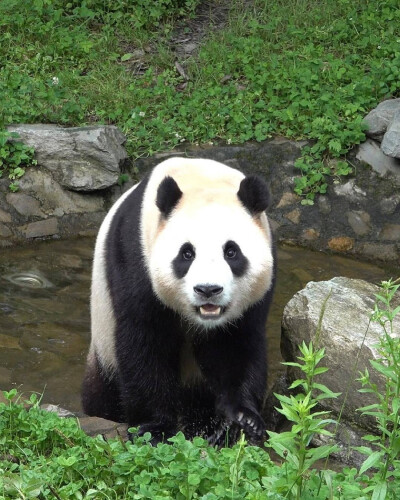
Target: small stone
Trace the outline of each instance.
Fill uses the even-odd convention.
[[[387,155],[394,158],[400,158],[400,108],[395,114],[383,138],[381,146],[382,151]],[[400,163],[399,168],[400,170]]]
[[[335,186],[334,189],[336,196],[343,196],[351,199],[360,200],[367,196],[365,191],[364,191],[355,184],[355,180],[351,178],[351,180],[344,184]]]
[[[44,404],[40,406],[41,409],[47,411],[47,412],[56,413],[59,417],[64,418],[71,417],[75,417],[74,413],[66,409],[62,408],[58,405],[50,404]]]
[[[345,252],[350,250],[353,249],[354,245],[354,239],[349,237],[343,236],[339,236],[341,237],[335,237],[330,240],[329,239],[328,246],[331,250],[341,252]]]
[[[41,221],[31,223],[24,226],[20,226],[19,229],[25,236],[27,238],[31,238],[48,236],[56,234],[58,231],[58,223],[56,218],[49,218],[49,219]]]
[[[299,224],[300,220],[301,213],[299,209],[294,209],[294,210],[286,214],[285,217],[286,218],[295,224]]]
[[[294,203],[298,202],[300,198],[295,194],[291,192],[284,192],[276,208],[281,208],[285,207],[289,205],[293,205]]]
[[[17,212],[27,217],[32,216],[38,216],[43,217],[44,215],[40,208],[40,204],[36,199],[31,196],[27,195],[23,193],[9,193],[6,197],[7,202],[14,207]]]
[[[1,223],[0,224],[0,236],[6,238],[12,235],[12,233],[11,231],[5,224]]]
[[[12,221],[11,215],[7,212],[3,210],[0,207],[0,222],[4,222],[7,223]]]
[[[331,211],[331,205],[327,197],[325,196],[320,196],[318,199],[318,206],[320,213],[326,215],[330,213]]]
[[[369,214],[363,211],[353,211],[347,213],[347,219],[349,223],[355,234],[359,236],[363,236],[369,233],[371,229],[369,222],[370,222],[370,218]]]
[[[398,224],[385,224],[379,236],[380,240],[400,241],[400,225]]]
[[[395,244],[364,243],[360,249],[362,254],[370,258],[383,261],[390,261],[398,259],[399,257]]]
[[[119,424],[116,428],[109,432],[104,433],[103,435],[106,440],[112,439],[119,438],[125,441],[129,440],[128,432],[128,428],[129,428],[127,424]]]
[[[57,207],[53,212],[52,216],[53,215],[57,217],[61,217],[63,216],[65,212],[64,211],[61,207]]]
[[[195,43],[187,43],[183,45],[183,50],[186,54],[190,54],[194,52],[198,47],[199,46]]]
[[[400,169],[398,160],[384,154],[379,145],[376,141],[369,139],[361,144],[358,149],[356,157],[358,160],[370,165],[373,170],[377,172],[384,178],[387,174],[393,174],[400,179]]]
[[[95,436],[101,434],[107,434],[118,428],[119,424],[115,422],[101,418],[97,417],[83,417],[79,419],[80,426],[83,431],[90,436]]]
[[[318,231],[312,228],[307,228],[309,229],[305,229],[302,234],[302,238],[308,241],[313,241],[319,238],[320,234]]]
[[[395,194],[397,195],[392,195],[391,197],[384,199],[380,202],[380,209],[382,214],[389,215],[393,214],[400,203],[400,194]]]

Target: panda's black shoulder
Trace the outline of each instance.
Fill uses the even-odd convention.
[[[132,290],[135,295],[139,287],[142,294],[148,300],[152,300],[153,294],[150,280],[143,259],[140,231],[142,215],[142,203],[149,179],[147,175],[123,201],[116,211],[111,221],[105,243],[105,259],[107,282],[114,306],[120,310],[127,308],[126,299],[134,300],[134,296],[128,296],[126,290]]]
[[[118,208],[113,217],[107,234],[106,251],[108,261],[123,263],[128,259],[133,257],[133,252],[141,247],[140,240],[140,230],[142,215],[142,206],[143,198],[147,188],[149,176],[145,176],[137,186],[124,200]]]

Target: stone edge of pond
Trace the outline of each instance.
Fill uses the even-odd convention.
[[[130,162],[123,148],[123,135],[114,127],[65,128],[44,125],[40,126],[21,126],[24,141],[37,148],[38,166],[29,168],[20,182],[20,190],[14,194],[8,191],[8,179],[0,179],[0,248],[47,239],[64,239],[82,236],[94,236],[112,203],[138,179],[149,172],[154,165],[171,156],[183,156],[213,159],[243,171],[263,176],[270,184],[272,201],[269,213],[272,227],[278,241],[315,250],[360,257],[371,260],[400,262],[400,160],[390,157],[390,167],[384,168],[383,152],[366,142],[348,157],[354,168],[354,176],[329,180],[327,194],[316,197],[314,205],[301,205],[301,198],[294,193],[295,179],[301,172],[293,166],[305,143],[276,138],[259,143],[228,146],[221,145],[183,148]],[[45,145],[50,142],[64,147],[52,148],[52,155],[46,154]],[[74,144],[73,157],[67,156],[70,143]],[[129,180],[120,186],[118,182]]]

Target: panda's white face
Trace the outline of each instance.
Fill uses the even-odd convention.
[[[248,307],[260,300],[271,286],[273,262],[268,222],[264,213],[256,218],[252,217],[237,200],[231,199],[216,203],[205,203],[201,200],[185,200],[185,195],[182,201],[172,215],[161,224],[153,246],[148,264],[153,287],[157,295],[162,302],[176,311],[193,324],[209,329],[231,322],[241,316]]]

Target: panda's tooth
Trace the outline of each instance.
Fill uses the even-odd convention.
[[[213,310],[209,310],[208,308],[201,306],[200,307],[200,313],[204,316],[217,316],[221,314],[221,307],[217,307]]]

